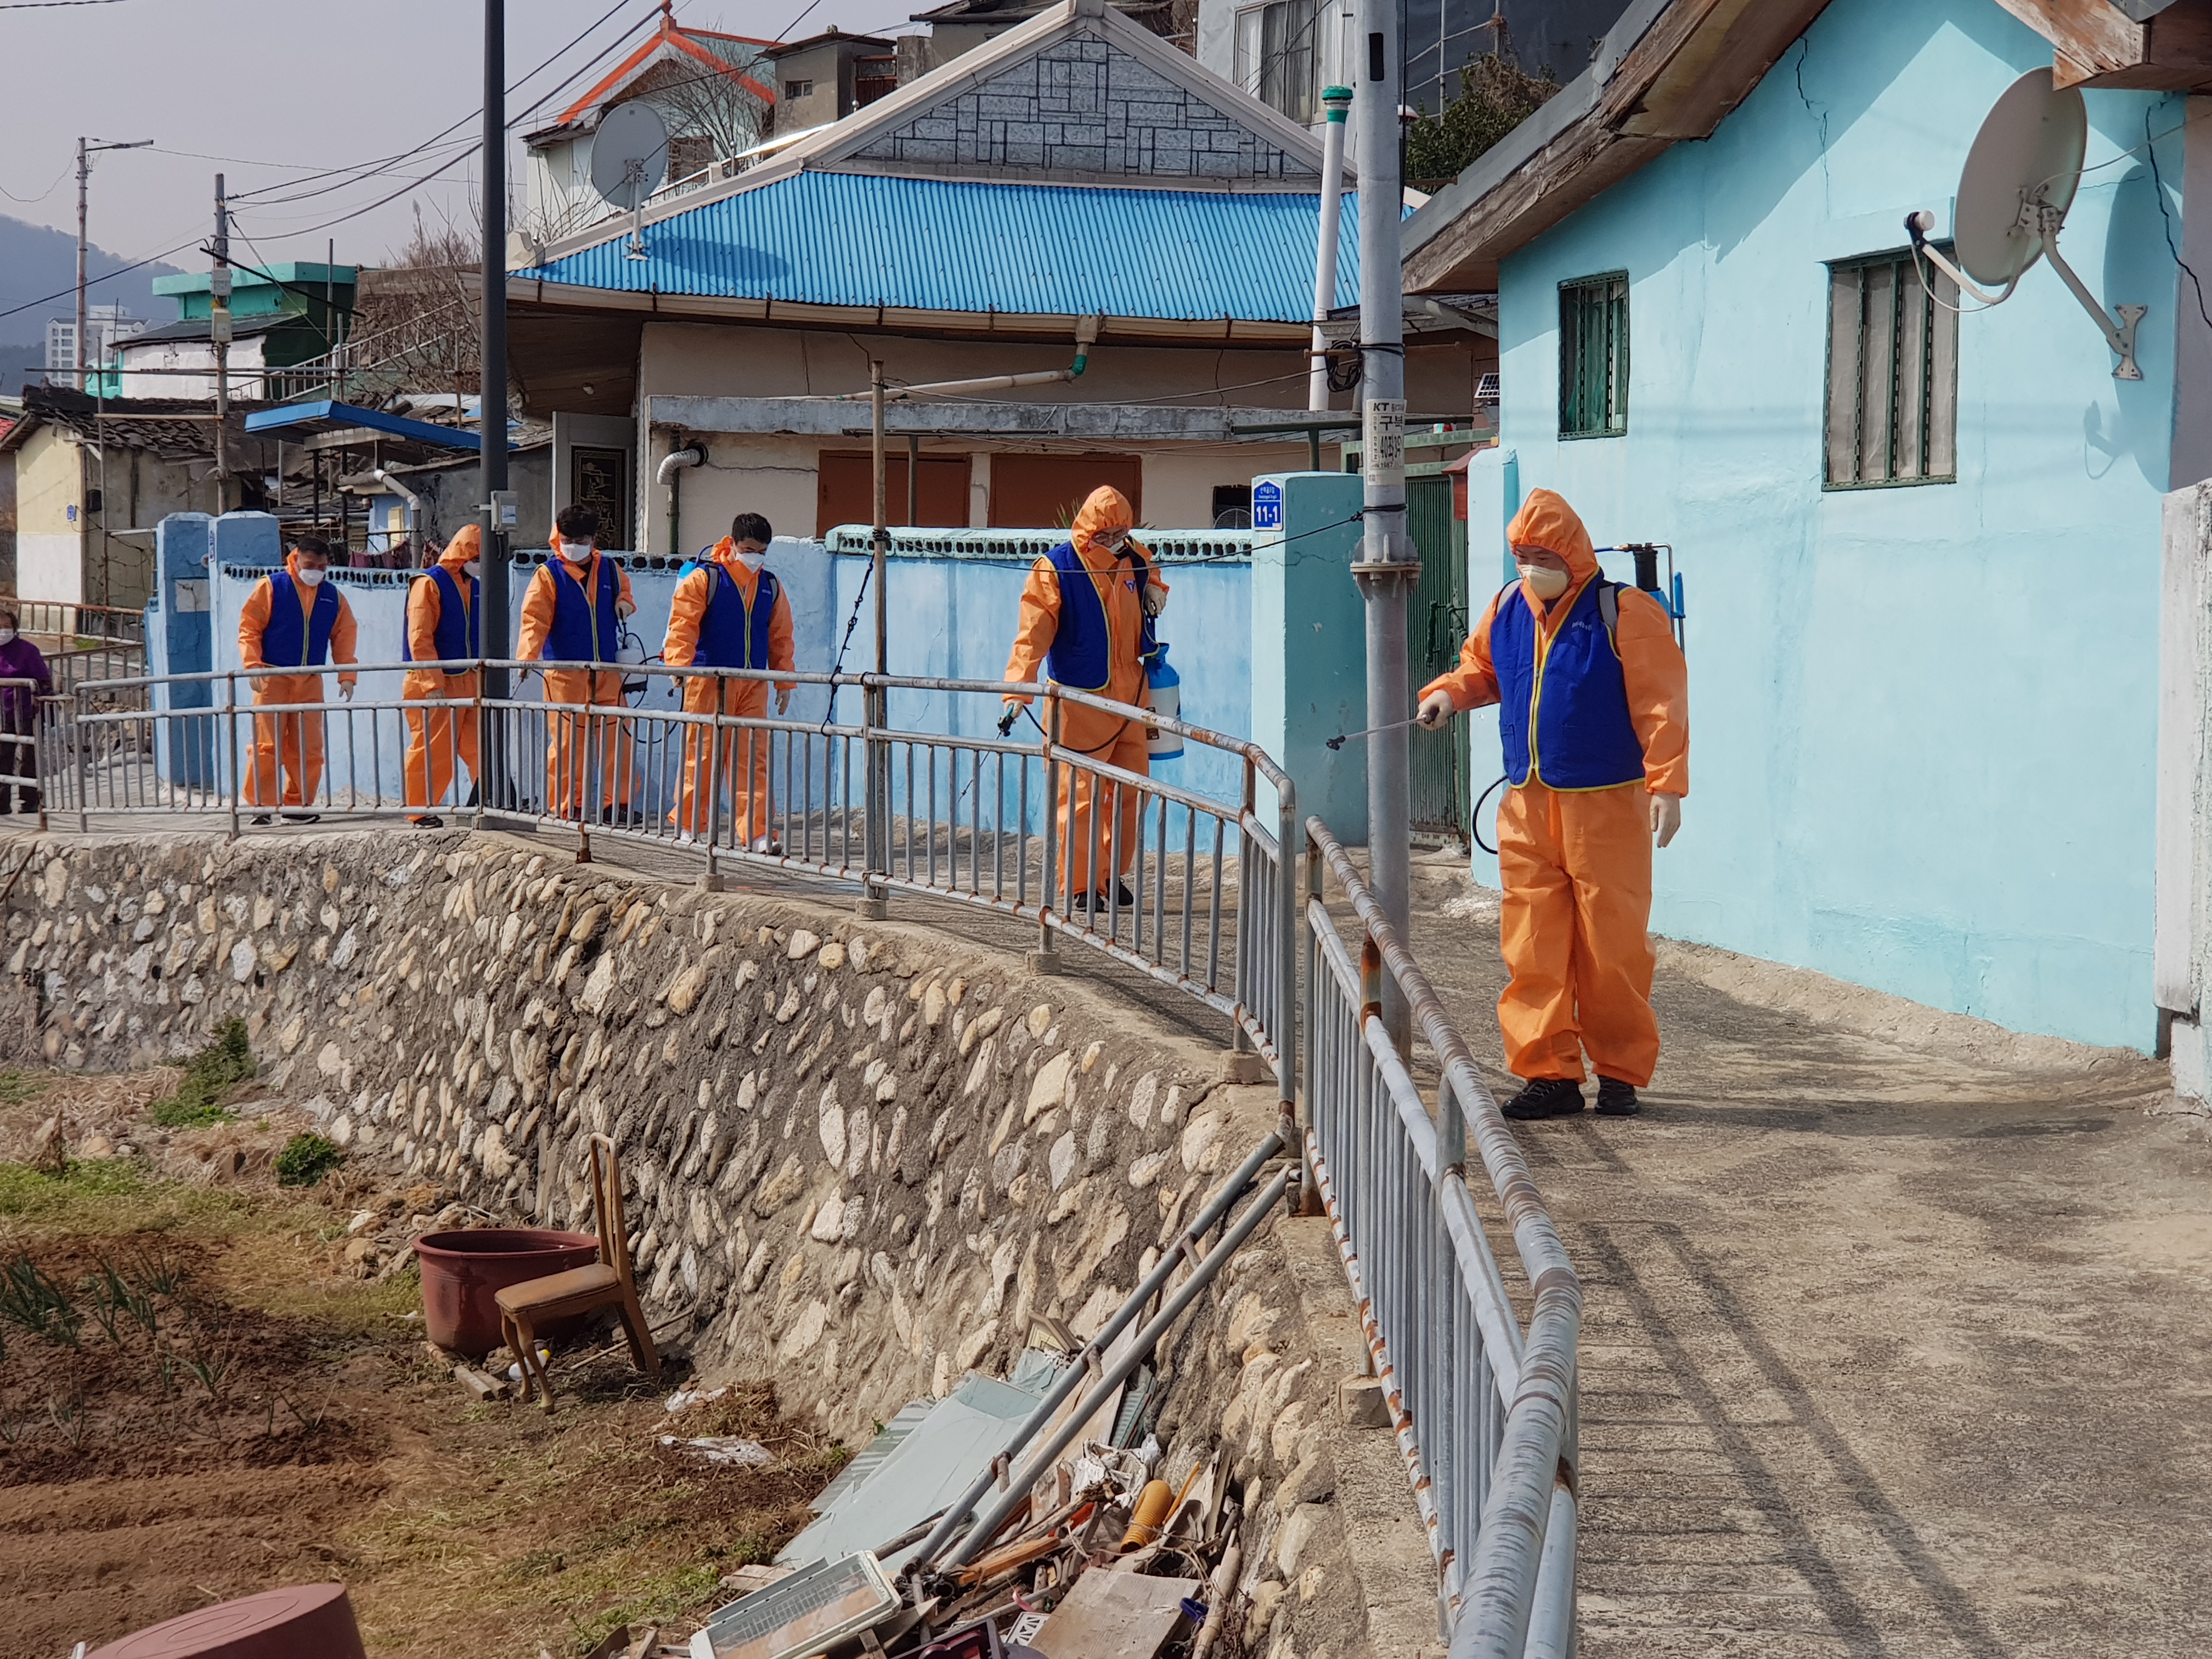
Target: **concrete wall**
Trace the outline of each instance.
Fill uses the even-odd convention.
[[[2163,210],[2139,146],[2181,122],[2180,100],[2149,94],[2089,91],[2089,173],[2065,233],[2069,258],[2109,301],[2145,302],[2140,384],[2116,383],[2103,339],[2050,270],[2030,271],[2010,304],[1961,319],[1957,483],[1829,492],[1821,488],[1826,260],[1897,248],[1907,210],[1933,208],[1948,232],[1952,192],[1982,115],[2019,73],[2050,64],[2050,46],[1990,0],[1838,0],[1707,143],[1680,144],[1512,258],[1504,268],[1502,442],[1516,454],[1520,487],[1554,487],[1583,512],[1598,542],[1668,541],[1686,575],[1695,741],[1683,834],[1657,860],[1656,930],[1820,970],[2017,1029],[2100,1043],[2151,1044],[2152,842],[2160,514],[2172,416],[2176,270],[2164,239],[2183,162],[2179,133],[2160,141]],[[1625,438],[1559,441],[1558,283],[1624,266],[1632,277],[1632,378]]]
[[[683,552],[712,543],[738,511],[761,511],[785,533],[812,534],[816,527],[818,453],[867,448],[868,356],[880,352],[892,380],[917,383],[1066,368],[1075,349],[1069,344],[1007,344],[870,337],[736,325],[654,323],[645,326],[640,353],[641,398],[660,397],[781,397],[857,395],[850,435],[835,441],[763,435],[675,433],[661,427],[648,433],[640,507],[646,550],[667,552],[667,489],[650,482],[661,458],[684,441],[707,445],[707,465],[686,471],[680,483]],[[1093,349],[1083,380],[992,394],[1016,402],[1173,402],[1184,407],[1211,403],[1303,411],[1306,368],[1299,351],[1119,346],[1109,338]],[[1210,526],[1213,487],[1245,484],[1260,473],[1304,467],[1308,446],[1295,440],[1217,444],[1135,443],[1115,447],[1143,457],[1142,521],[1154,526]],[[1407,352],[1408,404],[1419,413],[1471,413],[1476,374],[1491,361],[1491,343],[1468,335],[1464,344],[1417,346]],[[990,439],[925,442],[923,455],[965,454],[971,459],[969,524],[988,522],[988,458],[994,453],[1080,452],[1095,446]],[[1336,465],[1337,446],[1324,446],[1323,465]]]
[[[17,597],[77,604],[85,601],[84,578],[82,459],[79,446],[52,427],[43,427],[23,441],[12,455],[17,489]]]

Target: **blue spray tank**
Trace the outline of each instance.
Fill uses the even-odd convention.
[[[1162,641],[1146,659],[1149,708],[1153,714],[1172,720],[1180,719],[1180,676],[1168,661],[1168,645]],[[1160,726],[1149,729],[1147,752],[1151,761],[1180,757],[1184,753],[1184,741],[1180,733]]]

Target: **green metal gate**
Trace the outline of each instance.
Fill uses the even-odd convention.
[[[1451,478],[1439,474],[1407,477],[1408,531],[1420,556],[1421,574],[1407,609],[1408,653],[1413,690],[1455,665],[1470,623],[1468,583],[1467,526],[1454,517]],[[1415,728],[1411,734],[1411,827],[1416,833],[1445,834],[1466,844],[1472,805],[1468,787],[1470,767],[1468,720],[1458,720],[1434,734]]]

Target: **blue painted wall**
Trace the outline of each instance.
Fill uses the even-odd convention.
[[[2140,384],[2116,383],[2103,339],[2053,272],[2039,266],[2002,308],[1960,319],[1957,483],[1850,491],[1821,489],[1827,260],[1899,248],[1907,210],[1931,208],[1947,234],[1960,168],[1983,115],[2017,75],[2051,62],[2051,46],[1990,0],[1837,0],[1708,142],[1680,144],[1507,261],[1501,279],[1502,443],[1517,459],[1518,489],[1555,488],[1583,513],[1598,542],[1672,542],[1688,583],[1693,778],[1680,839],[1656,859],[1656,930],[1812,969],[2020,1030],[2148,1048],[2151,1042],[2152,832],[2160,520],[2171,432],[2176,271],[2144,145],[2151,132],[2179,237],[2181,102],[2160,94],[2091,91],[2089,171],[2063,237],[2069,260],[2107,303],[2144,302]],[[1630,272],[1632,369],[1626,437],[1563,442],[1558,437],[1558,283],[1623,267]]]

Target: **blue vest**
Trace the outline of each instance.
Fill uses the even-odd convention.
[[[451,661],[480,656],[477,608],[480,589],[477,580],[471,578],[465,607],[458,582],[448,568],[439,563],[423,574],[436,586],[440,599],[440,615],[435,631],[435,649],[438,660]],[[402,660],[413,661],[409,629],[403,626]]]
[[[1071,542],[1063,542],[1044,556],[1059,574],[1060,599],[1054,639],[1048,652],[1047,664],[1048,677],[1061,684],[1091,692],[1104,692],[1110,682],[1112,665],[1110,629],[1103,600],[1096,584],[1098,574],[1085,564]],[[1152,618],[1143,619],[1139,644],[1139,660],[1149,662],[1157,651]],[[1131,555],[1132,575],[1140,589],[1149,581],[1149,562],[1133,550]],[[1118,562],[1107,579],[1116,581],[1129,580]]]
[[[618,578],[613,561],[603,554],[598,556],[596,592],[588,603],[581,583],[556,567],[562,562],[556,555],[544,568],[556,595],[555,616],[540,656],[549,661],[617,661],[619,623],[615,610],[619,595]]]
[[[327,579],[314,588],[304,632],[297,586],[289,573],[280,568],[267,577],[271,591],[269,617],[260,643],[264,661],[271,667],[319,667],[325,664],[331,630],[338,614],[341,601]]]
[[[701,622],[693,661],[697,667],[770,668],[770,628],[780,587],[773,574],[763,568],[758,574],[754,605],[748,608],[734,580],[718,561],[708,558],[687,565],[678,579],[699,569],[709,574],[709,600]]]
[[[1500,691],[1500,734],[1508,778],[1516,787],[1533,780],[1557,790],[1592,790],[1641,781],[1645,775],[1642,745],[1631,720],[1621,660],[1598,605],[1601,577],[1588,580],[1538,660],[1538,621],[1514,584],[1501,594],[1489,631],[1490,651]]]

